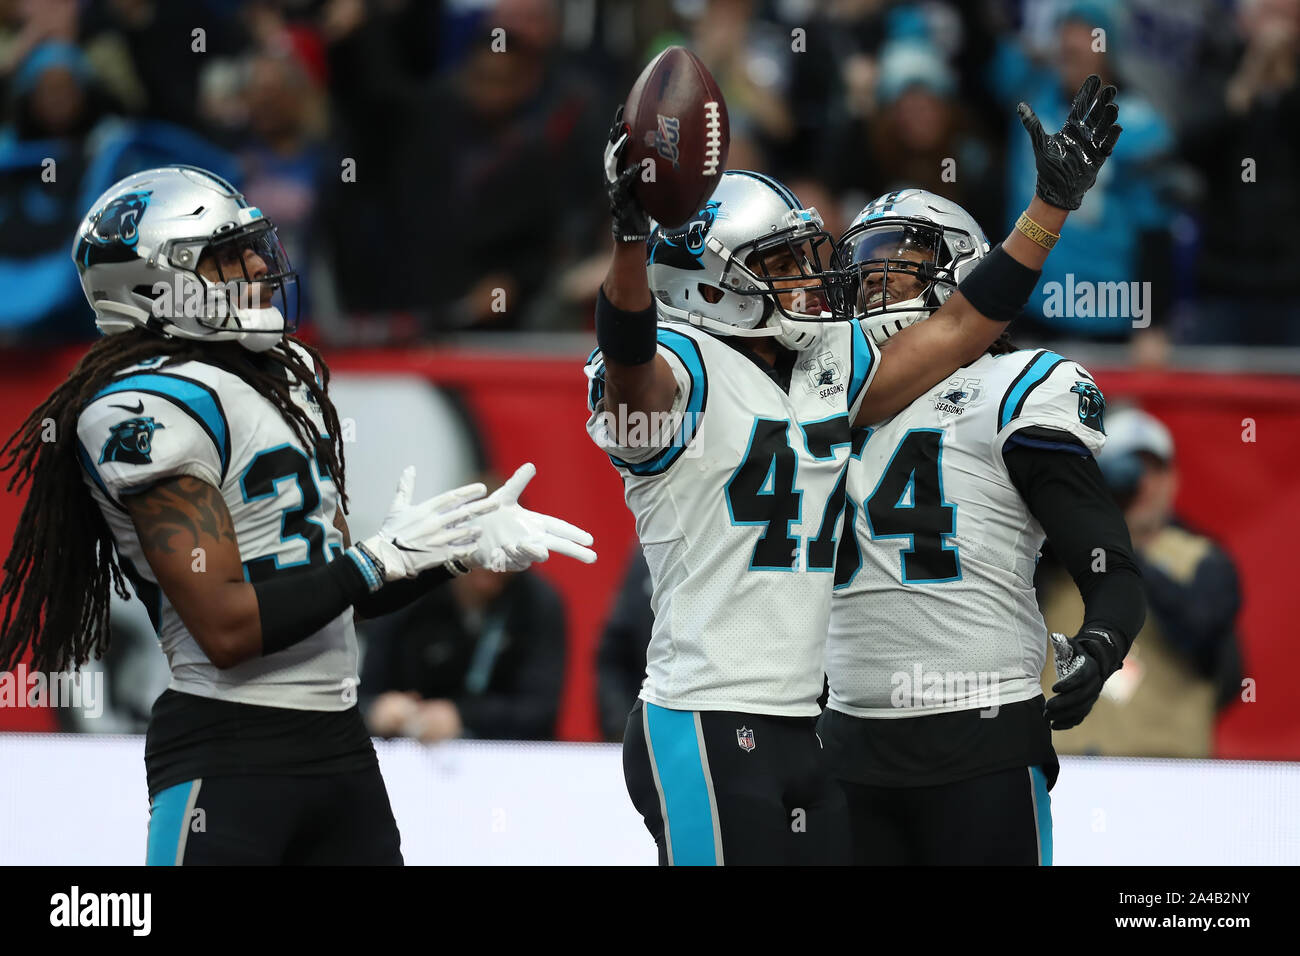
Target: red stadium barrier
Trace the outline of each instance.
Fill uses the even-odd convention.
[[[1132,398],[1168,424],[1176,440],[1182,476],[1178,510],[1185,520],[1216,537],[1239,563],[1245,602],[1240,621],[1246,675],[1256,682],[1256,702],[1236,705],[1219,724],[1216,753],[1221,757],[1300,759],[1300,708],[1283,682],[1300,661],[1290,636],[1294,621],[1300,620],[1300,589],[1292,582],[1285,547],[1300,537],[1300,470],[1296,469],[1295,436],[1300,433],[1300,380],[1284,378],[1178,372],[1100,371],[1096,377],[1111,403]],[[427,350],[325,352],[335,371],[416,374],[461,393],[482,427],[491,464],[500,472],[529,459],[540,469],[527,494],[530,506],[563,516],[595,533],[601,560],[592,567],[565,560],[549,561],[541,570],[565,595],[571,620],[566,693],[558,728],[562,740],[596,739],[595,654],[599,632],[619,584],[634,532],[617,474],[585,435],[585,395],[581,356],[554,358],[510,352]],[[0,429],[6,436],[72,365],[80,350],[0,354]],[[43,729],[53,723],[36,711],[0,709],[0,729]],[[10,540],[21,504],[13,495],[0,495],[0,540]],[[1242,442],[1243,418],[1255,422],[1256,442]]]

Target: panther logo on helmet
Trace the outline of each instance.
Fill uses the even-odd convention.
[[[687,270],[701,270],[705,267],[700,261],[709,232],[716,218],[719,202],[710,200],[690,221],[673,229],[658,228],[651,238],[651,261]]]
[[[139,239],[139,222],[148,206],[151,191],[135,191],[116,197],[90,217],[91,226],[82,237],[76,255],[76,261],[84,267],[103,262],[125,262],[135,258],[135,248]]]
[[[166,427],[149,416],[141,416],[125,420],[113,426],[102,450],[99,463],[116,462],[135,464],[151,464],[151,445],[154,431]]]

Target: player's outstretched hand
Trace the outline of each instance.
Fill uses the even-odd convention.
[[[623,106],[618,106],[604,153],[604,166],[605,182],[612,221],[612,230],[615,240],[621,242],[644,242],[650,234],[649,218],[638,202],[632,189],[640,173],[640,166],[634,163],[620,173],[618,167],[625,151],[630,131],[623,119]]]
[[[1078,209],[1086,192],[1094,185],[1100,168],[1110,154],[1123,129],[1115,123],[1119,110],[1113,101],[1117,90],[1111,84],[1102,88],[1100,77],[1093,73],[1086,79],[1076,95],[1068,118],[1060,131],[1049,136],[1031,107],[1022,101],[1018,106],[1018,114],[1031,139],[1037,168],[1036,194],[1049,205],[1068,210]]]
[[[1052,633],[1051,638],[1054,648],[1058,681],[1052,688],[1054,695],[1044,706],[1052,730],[1067,730],[1082,722],[1096,702],[1107,679],[1123,665],[1111,634],[1090,626],[1068,641],[1062,634]]]
[[[442,566],[452,559],[467,561],[474,552],[483,532],[477,522],[499,508],[500,501],[484,497],[487,488],[480,482],[460,487],[414,505],[410,504],[415,478],[415,467],[410,465],[403,472],[389,512],[378,533],[360,542],[358,546],[371,560],[383,581],[388,582],[416,576],[425,570]]]
[[[518,504],[519,497],[536,472],[534,464],[526,463],[519,468],[509,480],[486,500],[498,504],[497,509],[476,519],[474,524],[483,531],[472,553],[464,559],[465,563],[498,572],[521,571],[533,564],[546,561],[552,552],[568,556],[587,564],[594,563],[598,555],[587,547],[594,542],[591,534],[558,518],[525,509]]]

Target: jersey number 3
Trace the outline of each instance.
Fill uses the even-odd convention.
[[[288,445],[282,445],[256,454],[242,476],[241,485],[245,502],[278,497],[282,483],[292,480],[300,492],[301,500],[298,506],[286,506],[281,513],[281,541],[300,540],[307,546],[305,559],[286,564],[276,555],[252,559],[244,564],[249,582],[263,581],[285,568],[322,565],[329,560],[327,534],[319,509],[321,502],[319,489],[312,472],[312,462],[301,450]]]

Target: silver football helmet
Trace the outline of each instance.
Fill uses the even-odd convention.
[[[879,345],[896,332],[936,312],[991,247],[975,219],[956,203],[919,188],[889,192],[872,201],[859,213],[837,245],[839,257],[856,281],[854,314]]]
[[[298,313],[297,278],[270,222],[227,181],[198,167],[179,165],[147,170],[120,180],[96,200],[78,228],[72,251],[84,292],[102,332],[111,335],[142,326],[164,335],[204,341],[237,341],[252,351],[266,351],[296,328]]]
[[[818,338],[822,321],[851,319],[848,276],[837,268],[833,242],[815,208],[803,208],[793,193],[778,181],[755,172],[736,170],[724,172],[710,200],[689,222],[675,229],[655,228],[648,241],[648,277],[659,315],[666,320],[685,322],[726,336],[775,337],[779,344],[797,351],[811,346]]]

